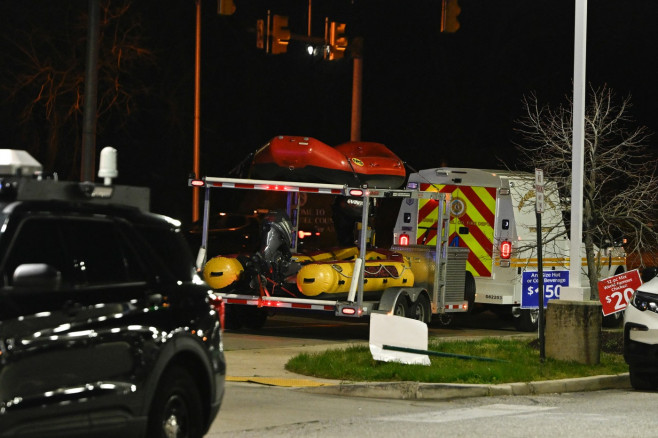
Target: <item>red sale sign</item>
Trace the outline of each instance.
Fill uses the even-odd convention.
[[[643,282],[637,269],[611,277],[602,280],[598,282],[598,286],[599,298],[601,303],[604,316],[624,310],[627,306],[634,292]]]

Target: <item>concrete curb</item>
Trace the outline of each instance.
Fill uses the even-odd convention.
[[[303,392],[312,393],[359,397],[399,399],[436,400],[445,400],[457,398],[511,395],[527,395],[591,391],[609,389],[631,389],[629,373],[615,375],[608,375],[544,381],[492,385],[450,384],[436,384],[413,382],[344,383],[328,386],[301,388],[295,389]]]

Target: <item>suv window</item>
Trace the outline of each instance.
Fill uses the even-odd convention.
[[[97,218],[90,219],[80,218],[27,218],[21,224],[10,248],[3,272],[6,284],[11,285],[13,272],[18,265],[26,263],[47,263],[61,272],[63,286],[81,287],[92,285],[145,281],[147,277],[136,255],[113,221]]]
[[[70,249],[75,276],[76,285],[89,285],[141,281],[145,280],[137,258],[113,222],[106,220],[67,220],[61,222],[67,245]]]
[[[194,266],[190,265],[189,261],[194,259],[188,246],[181,233],[176,230],[143,226],[139,226],[139,232],[144,237],[147,242],[155,251],[161,263],[174,275],[176,279],[183,281],[190,281],[194,270]]]
[[[12,285],[12,277],[15,270],[19,265],[27,263],[46,263],[61,272],[63,284],[72,285],[72,273],[71,266],[66,262],[70,257],[66,254],[62,237],[56,219],[27,219],[22,222],[11,244],[3,271],[5,284]]]

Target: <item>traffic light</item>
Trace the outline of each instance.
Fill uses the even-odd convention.
[[[442,0],[441,32],[448,33],[454,33],[460,28],[460,24],[457,18],[461,11],[461,9],[458,3],[458,0]]]
[[[218,3],[217,10],[218,15],[231,15],[235,13],[236,9],[236,7],[233,0],[218,0],[217,3]]]
[[[331,22],[330,25],[329,46],[330,44],[329,60],[333,60],[343,58],[346,49],[348,44],[348,39],[346,33],[346,24],[344,23]]]
[[[256,44],[258,49],[264,49],[265,47],[265,20],[261,19],[257,19],[256,30]]]
[[[288,27],[288,17],[286,16],[273,15],[272,20],[272,26],[271,35],[272,39],[271,46],[271,53],[276,54],[285,53],[287,50],[287,46],[291,37],[291,33]]]

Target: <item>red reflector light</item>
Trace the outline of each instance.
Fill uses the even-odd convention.
[[[218,314],[220,322],[221,329],[224,330],[225,322],[225,305],[224,300],[220,297],[212,295],[210,298],[210,303],[215,310]]]
[[[399,245],[406,246],[408,246],[410,243],[410,239],[408,234],[401,234],[399,238]]]
[[[342,313],[348,315],[355,315],[356,313],[356,309],[354,308],[342,308]]]
[[[502,241],[500,245],[500,255],[502,259],[509,259],[511,255],[512,249],[512,243],[509,241]]]
[[[349,191],[349,195],[352,196],[363,196],[364,192],[362,189],[352,189]]]
[[[206,184],[205,183],[203,180],[195,179],[191,181],[191,185],[195,187],[202,187]]]

